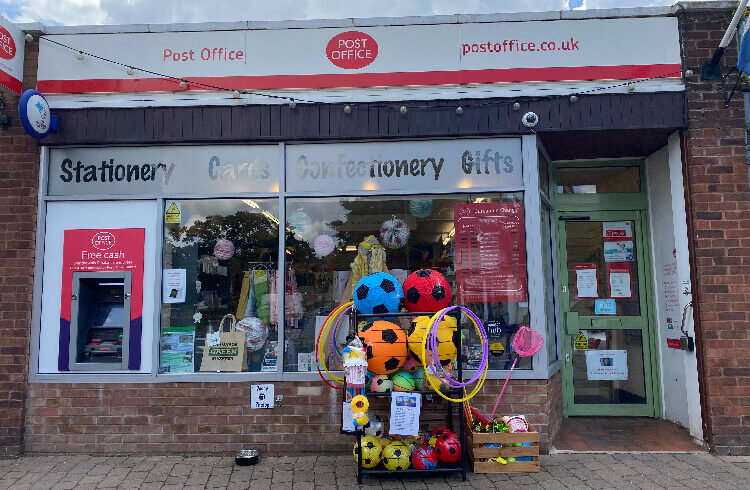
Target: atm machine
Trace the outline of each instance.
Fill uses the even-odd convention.
[[[71,297],[70,362],[71,370],[99,371],[104,370],[128,370],[128,355],[122,355],[129,352],[130,331],[131,271],[103,272],[74,272]]]

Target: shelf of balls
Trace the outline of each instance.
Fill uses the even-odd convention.
[[[405,470],[388,470],[381,467],[383,465],[373,468],[362,468],[362,474],[375,474],[392,475],[396,473],[402,474],[417,473],[425,474],[462,472],[463,468],[460,464],[447,464],[441,463],[440,466],[433,469],[426,470],[410,468]]]

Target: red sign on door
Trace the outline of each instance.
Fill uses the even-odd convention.
[[[458,204],[454,205],[454,222],[456,242],[455,249],[455,258],[458,301],[462,303],[475,302],[521,302],[527,299],[526,259],[525,244],[523,202],[498,202],[496,203],[480,203]]]

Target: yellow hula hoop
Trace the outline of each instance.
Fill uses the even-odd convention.
[[[363,395],[357,395],[353,397],[350,403],[351,407],[353,413],[363,412],[367,412],[369,408],[369,402],[367,398]]]
[[[328,336],[328,332],[331,327],[338,319],[342,310],[353,304],[353,302],[350,302],[343,304],[334,309],[327,322],[325,322],[321,328],[321,332],[318,341],[318,345],[319,361],[324,371],[330,376],[332,380],[340,384],[344,384],[344,378],[338,377],[331,373],[327,367],[325,360],[325,353],[324,348],[325,342]]]
[[[433,376],[426,372],[426,377],[429,383],[436,392],[443,398],[451,402],[460,403],[467,401],[475,396],[480,390],[486,378],[488,371],[488,365],[486,365],[484,370],[477,382],[476,386],[470,394],[458,399],[451,398],[447,396],[440,391],[440,386],[434,379],[439,377],[436,372]],[[421,355],[424,367],[428,365],[423,361],[428,360],[427,353],[427,341],[428,335],[432,328],[437,318],[443,310],[440,310],[431,317],[429,324],[425,330],[421,345]],[[478,325],[470,315],[469,318],[474,325],[477,332],[482,340],[483,348],[485,342],[482,338]],[[461,362],[459,352],[458,362]],[[460,335],[460,324],[459,327],[458,325]]]

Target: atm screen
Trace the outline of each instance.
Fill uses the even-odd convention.
[[[93,327],[123,327],[123,317],[124,309],[123,304],[119,304],[103,304],[98,306],[95,321]]]

